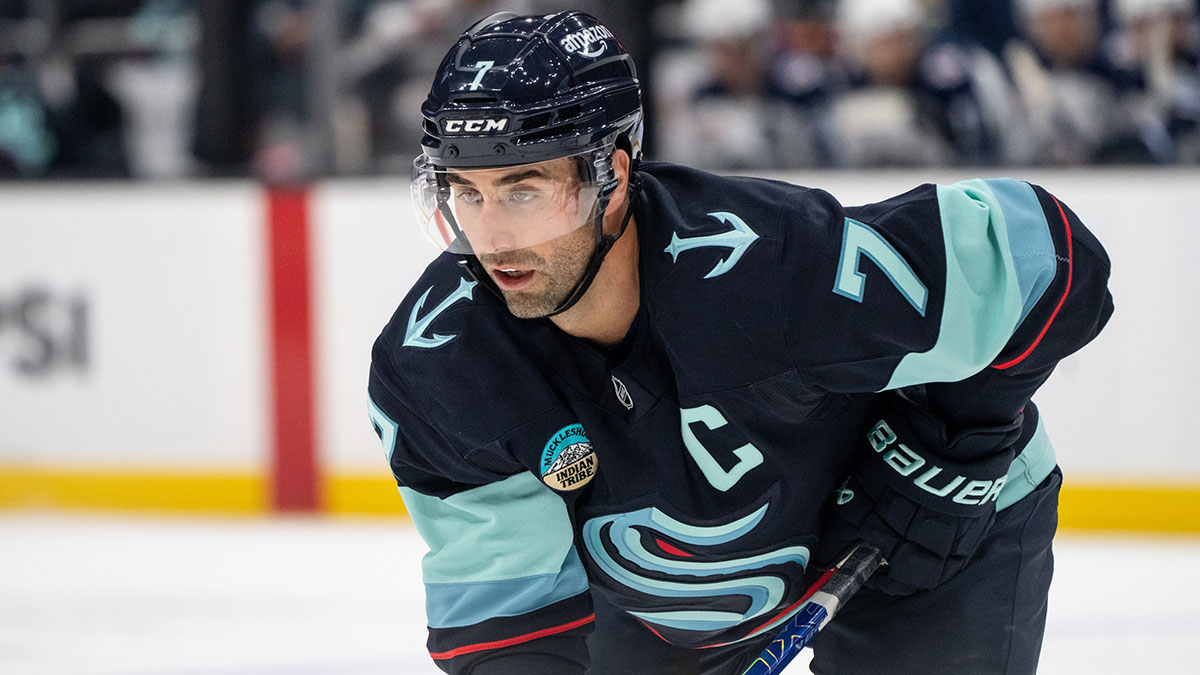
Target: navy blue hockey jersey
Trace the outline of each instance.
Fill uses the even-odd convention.
[[[797,608],[823,509],[845,476],[876,392],[925,384],[947,419],[965,424],[1014,418],[1057,361],[1095,337],[1112,310],[1106,253],[1070,210],[1040,187],[1008,179],[922,186],[885,202],[847,210],[825,192],[762,179],[719,177],[670,164],[648,163],[640,171],[643,189],[635,211],[640,248],[641,306],[627,337],[616,349],[602,349],[561,332],[548,320],[519,320],[447,254],[431,264],[375,343],[370,379],[371,414],[408,510],[430,550],[423,563],[431,656],[447,672],[579,672],[589,659],[585,642],[597,615],[619,617],[677,647],[698,648],[752,641],[775,631]],[[1018,455],[997,505],[1001,509],[1030,492],[1056,465],[1051,445],[1031,405]]]

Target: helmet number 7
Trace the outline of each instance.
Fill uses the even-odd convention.
[[[468,85],[470,90],[474,91],[480,88],[482,84],[482,80],[488,70],[490,70],[494,65],[494,61],[488,60],[490,61],[480,61],[475,63],[475,67],[479,69],[473,81]]]

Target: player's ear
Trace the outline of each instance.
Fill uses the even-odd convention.
[[[630,164],[630,156],[625,150],[618,148],[613,151],[612,160],[612,167],[618,184],[611,195],[605,211],[605,219],[615,218],[622,215],[627,201]]]

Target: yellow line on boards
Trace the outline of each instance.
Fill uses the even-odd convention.
[[[163,511],[228,514],[267,514],[270,509],[268,476],[246,472],[198,472],[140,471],[125,469],[70,470],[0,466],[0,510],[29,509],[131,511]],[[1200,534],[1200,484],[1072,482],[1065,486],[1060,498],[1059,523],[1061,530]],[[385,471],[378,474],[342,474],[327,476],[320,483],[322,512],[343,516],[404,516],[406,512],[395,483]]]
[[[378,475],[336,475],[328,477],[324,481],[325,505],[327,512],[339,515],[407,516],[406,511],[395,481],[386,470]]]
[[[266,513],[268,506],[267,477],[245,473],[178,473],[162,471],[106,470],[72,470],[0,467],[0,509],[100,510],[111,511],[158,511],[227,514]]]
[[[1200,484],[1183,485],[1155,484],[1126,485],[1122,484],[1083,483],[1065,486],[1061,494],[1059,507],[1060,529],[1119,532],[1147,532],[1200,534]]]

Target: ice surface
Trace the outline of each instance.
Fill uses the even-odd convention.
[[[0,672],[9,675],[377,675],[435,675],[425,650],[420,561],[424,549],[414,530],[404,522],[386,520],[360,521],[312,518],[231,520],[19,514],[0,514]],[[1057,567],[1040,673],[1152,673],[1198,673],[1194,657],[1200,629],[1200,538],[1084,537],[1067,532],[1057,542]],[[797,662],[788,671],[804,672]]]

